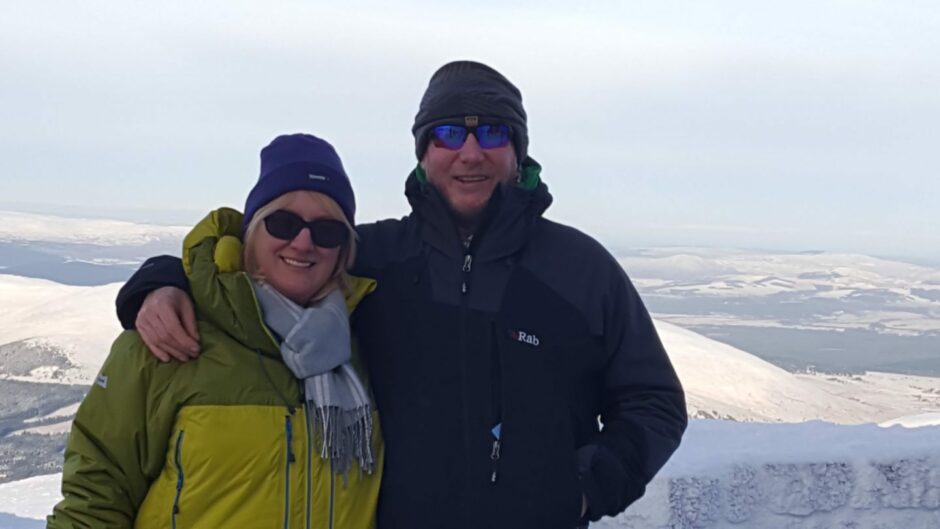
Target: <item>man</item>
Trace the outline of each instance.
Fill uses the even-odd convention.
[[[643,494],[646,485],[677,447],[687,422],[682,389],[641,300],[620,266],[593,238],[542,217],[552,200],[535,161],[528,156],[527,120],[519,90],[497,71],[480,63],[460,61],[444,65],[432,77],[412,127],[419,163],[405,184],[412,213],[403,219],[358,226],[360,241],[355,273],[377,279],[378,288],[359,305],[352,320],[373,386],[386,442],[386,461],[378,516],[380,528],[572,528],[620,512]],[[158,357],[180,356],[197,346],[177,320],[182,313],[186,328],[193,329],[191,309],[176,289],[160,289],[136,319],[139,331]],[[146,265],[118,296],[119,315],[126,326],[133,321],[143,295],[159,285],[186,286],[177,276],[178,262],[161,258]]]

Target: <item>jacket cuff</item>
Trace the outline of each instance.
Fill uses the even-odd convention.
[[[582,490],[588,505],[587,511],[582,520],[596,521],[605,516],[614,516],[622,512],[632,503],[641,497],[645,491],[645,485],[626,472],[622,464],[615,454],[603,445],[586,445],[578,450],[578,463]]]

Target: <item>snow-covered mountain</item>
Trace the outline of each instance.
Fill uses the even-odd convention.
[[[899,417],[940,410],[940,379],[896,375],[834,376],[792,374],[743,351],[666,322],[658,321],[657,328],[685,387],[690,411],[693,416],[748,421],[793,422],[817,419],[840,423],[881,422]],[[114,299],[120,284],[91,287],[73,287],[42,280],[0,274],[0,297],[8,307],[0,320],[0,379],[40,382],[77,383],[86,384],[93,378],[107,354],[111,343],[121,330],[114,314]]]
[[[832,254],[819,252],[787,254],[697,249],[651,249],[619,260],[645,295],[700,300],[709,299],[726,301],[727,312],[704,315],[691,312],[670,315],[669,320],[676,323],[749,325],[762,327],[793,326],[824,330],[873,329],[884,334],[907,335],[940,331],[940,269],[854,254]],[[802,311],[771,311],[769,306],[757,304],[757,300],[772,300],[778,303],[801,304]],[[755,300],[744,312],[734,310],[735,303],[745,299]]]
[[[92,286],[125,281],[146,257],[162,254],[179,254],[182,239],[188,229],[183,227],[151,225],[111,220],[89,219],[0,211],[0,271],[9,274],[48,279],[61,283],[80,286]]]
[[[119,283],[93,287],[68,286],[45,280],[0,274],[0,297],[3,313],[0,317],[0,379],[40,382],[87,384],[92,380],[121,329],[115,315],[114,300],[120,287]]]
[[[940,377],[940,268],[851,254],[832,254],[821,252],[788,253],[684,248],[662,248],[628,251],[619,259],[655,317],[736,346],[791,371],[823,371],[831,373],[862,373],[868,370]]]
[[[187,227],[152,225],[117,220],[101,219],[73,218],[0,210],[0,242],[32,242],[86,244],[101,246],[128,246],[137,247],[160,241],[168,240],[179,241],[188,231]]]
[[[743,351],[666,322],[656,321],[657,329],[684,386],[689,413],[692,417],[764,422],[797,422],[816,420],[846,424],[880,422],[903,416],[940,410],[940,378],[874,373],[851,375],[793,374]]]

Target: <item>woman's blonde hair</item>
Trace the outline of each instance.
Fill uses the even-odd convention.
[[[348,221],[339,205],[329,196],[319,192],[304,190],[299,190],[286,193],[275,198],[257,210],[251,219],[245,231],[243,247],[243,256],[246,273],[255,280],[260,282],[264,281],[263,274],[259,271],[251,249],[254,245],[257,238],[258,229],[265,218],[276,211],[287,207],[299,196],[306,196],[313,200],[327,212],[329,218],[342,221],[349,231],[348,243],[341,247],[336,267],[329,282],[318,293],[311,302],[320,299],[331,291],[330,285],[335,285],[347,292],[349,287],[349,279],[348,270],[355,260],[357,245],[357,236],[354,228]]]

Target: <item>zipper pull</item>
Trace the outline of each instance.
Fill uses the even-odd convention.
[[[465,255],[464,262],[462,267],[462,271],[466,274],[471,271],[472,257],[469,253]],[[465,277],[461,285],[461,294],[467,294],[467,282]]]
[[[285,415],[286,421],[287,447],[288,451],[288,463],[294,463],[296,460],[293,450],[292,444],[293,434],[292,419],[290,415],[286,416]]]
[[[498,462],[500,458],[500,452],[501,444],[500,440],[501,432],[501,423],[498,423],[491,431],[492,436],[493,434],[494,440],[492,446],[490,457],[491,461],[491,483],[496,483],[498,475]]]
[[[493,443],[490,457],[492,464],[491,483],[496,483],[498,474],[497,467],[497,463],[500,457],[500,441],[496,439]]]

